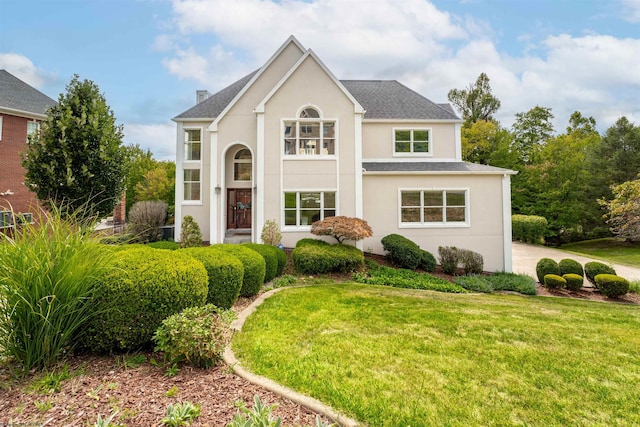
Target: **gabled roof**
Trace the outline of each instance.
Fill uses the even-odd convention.
[[[5,109],[15,113],[17,116],[21,113],[29,113],[33,115],[44,117],[48,108],[55,106],[57,104],[54,100],[6,71],[3,68],[0,72],[0,109]]]
[[[365,161],[361,164],[364,170],[369,173],[417,173],[448,174],[457,174],[461,173],[466,174],[470,173],[483,174],[504,174],[515,175],[517,172],[507,169],[486,165],[464,162],[440,162],[434,161],[412,162],[369,162]]]
[[[392,119],[443,120],[460,120],[451,109],[432,102],[428,99],[394,80],[343,80],[342,82],[364,108],[366,112],[364,119]]]
[[[196,118],[201,118],[214,119],[221,113],[253,77],[259,71],[256,70],[247,75],[216,93],[189,109],[175,117],[175,119]]]

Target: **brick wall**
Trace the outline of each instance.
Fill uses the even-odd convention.
[[[24,175],[25,171],[22,167],[20,153],[26,149],[27,129],[27,123],[30,119],[10,115],[0,114],[2,118],[2,130],[0,144],[0,193],[5,193],[4,196],[0,195],[0,208],[13,208],[14,212],[18,213],[23,212],[35,212],[40,206],[34,193],[28,190],[24,183]],[[8,191],[14,194],[6,194]]]

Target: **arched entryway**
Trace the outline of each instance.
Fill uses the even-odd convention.
[[[251,152],[246,146],[238,145],[229,149],[226,164],[227,168],[226,181],[226,229],[234,234],[243,233],[250,234],[253,220],[253,187],[252,183],[253,173],[253,157]]]

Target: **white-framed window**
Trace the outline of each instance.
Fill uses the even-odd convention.
[[[185,129],[184,150],[184,161],[200,161],[202,152],[202,144],[201,129]]]
[[[234,181],[251,181],[252,175],[252,158],[251,153],[249,149],[239,149],[234,156],[234,168],[233,177]]]
[[[200,169],[184,169],[184,194],[183,201],[201,201],[201,182]]]
[[[431,155],[431,128],[394,128],[393,133],[394,155],[418,155],[420,156]]]
[[[310,226],[313,222],[336,215],[336,191],[284,191],[284,227],[291,227]]]
[[[469,226],[469,214],[468,207],[469,205],[467,189],[400,189],[400,225],[411,226]]]
[[[40,123],[36,121],[28,121],[27,124],[27,142],[29,142],[29,138],[38,134],[39,134],[40,130]]]
[[[301,156],[324,156],[335,155],[336,135],[336,122],[332,120],[324,120],[320,117],[320,113],[314,108],[309,107],[302,110],[298,119],[294,120],[284,120],[283,124],[284,128],[284,154],[290,156],[294,155]]]

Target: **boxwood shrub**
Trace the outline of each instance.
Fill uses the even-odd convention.
[[[544,277],[548,274],[552,274],[560,276],[560,269],[558,264],[555,260],[548,258],[543,258],[538,261],[536,268],[536,272],[538,280],[540,283],[544,284]]]
[[[193,257],[202,263],[207,271],[208,277],[208,293],[206,302],[225,309],[231,308],[239,296],[243,281],[244,269],[242,262],[235,256],[222,251],[214,250],[207,247],[194,247],[180,249],[179,251]]]
[[[421,250],[422,258],[421,262],[420,263],[420,268],[425,271],[428,272],[435,272],[436,270],[436,266],[437,264],[436,259],[433,254],[425,250]]]
[[[87,328],[84,344],[88,349],[97,352],[134,351],[148,346],[154,333],[165,318],[188,307],[205,305],[208,291],[207,273],[202,263],[183,253],[156,250],[146,247],[134,247],[130,249],[113,251],[113,267],[100,280],[100,285],[96,287],[92,303],[97,314]]]
[[[590,282],[596,285],[595,276],[602,274],[607,274],[616,275],[615,269],[609,265],[600,262],[594,261],[592,262],[587,262],[584,268],[585,274]]]
[[[595,278],[596,287],[605,295],[611,298],[615,298],[625,294],[629,291],[629,282],[625,279],[621,277],[614,274],[597,274]]]
[[[266,270],[266,264],[263,257],[255,251],[243,245],[225,244],[217,244],[210,247],[216,249],[224,251],[238,258],[242,263],[244,268],[243,281],[239,296],[250,297],[256,295],[260,290],[264,281]]]
[[[283,273],[288,260],[287,255],[283,249],[277,248],[278,249],[276,253],[277,255],[277,266],[276,277],[280,277]]]
[[[544,286],[551,289],[562,288],[566,287],[567,283],[567,281],[562,277],[558,275],[554,274],[548,274],[544,276]]]
[[[530,243],[539,243],[543,241],[548,225],[546,218],[540,216],[528,215],[517,215],[512,215],[512,234],[514,239],[520,241]]]
[[[321,274],[333,272],[344,272],[355,271],[363,265],[364,261],[364,253],[356,247],[342,244],[336,244],[332,245],[322,240],[308,238],[299,240],[292,254],[293,261],[296,270],[303,274]]]
[[[277,275],[278,267],[278,257],[277,252],[281,250],[273,246],[263,244],[249,243],[244,243],[243,246],[247,247],[255,251],[261,255],[264,259],[265,263],[265,276],[264,281],[265,283],[269,282]]]
[[[579,262],[572,259],[563,259],[558,263],[560,270],[560,275],[571,274],[575,274],[584,277],[584,271],[582,266]]]
[[[563,274],[562,276],[566,281],[566,285],[567,289],[576,291],[581,289],[583,285],[584,280],[582,276],[577,274],[571,273],[566,273],[568,274]]]
[[[399,267],[414,270],[419,266],[425,257],[417,244],[401,235],[395,234],[391,234],[382,238],[381,242],[387,258],[391,263]]]
[[[158,241],[150,243],[149,242],[148,246],[156,249],[176,250],[180,247],[178,243],[171,241]]]

